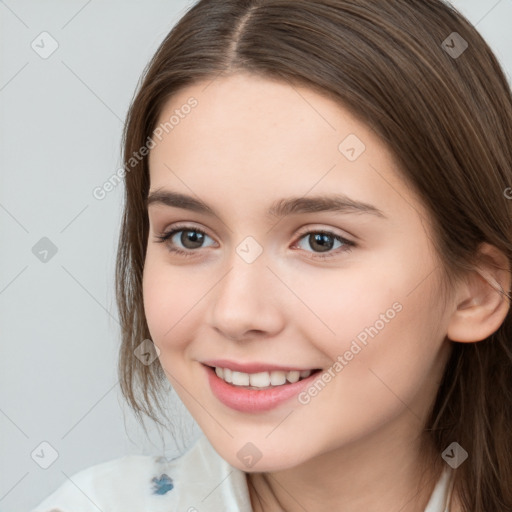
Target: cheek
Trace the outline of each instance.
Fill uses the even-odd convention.
[[[435,274],[424,280],[434,266],[432,261],[416,252],[410,252],[406,248],[400,253],[395,252],[385,261],[381,254],[378,261],[366,262],[357,271],[352,266],[350,272],[334,272],[324,276],[319,272],[314,280],[310,277],[297,283],[295,290],[311,310],[298,316],[308,337],[332,362],[341,361],[333,370],[336,377],[331,390],[338,396],[343,396],[345,400],[373,404],[369,409],[380,410],[384,403],[399,402],[393,392],[404,399],[412,399],[427,378],[437,360],[440,347],[444,339],[442,310],[438,299],[430,299],[436,295]]]
[[[144,268],[143,279],[143,289],[144,311],[152,339],[162,352],[164,358],[166,353],[182,351],[186,346],[187,340],[192,339],[199,322],[199,312],[201,301],[213,283],[203,281],[197,282],[187,267],[172,266],[166,263],[161,256],[157,257],[148,251]]]
[[[301,437],[308,439],[319,439],[328,449],[333,439],[342,444],[355,441],[366,436],[403,416],[405,425],[418,425],[436,391],[436,386],[439,379],[439,349],[441,341],[429,337],[428,319],[425,313],[429,305],[423,307],[423,316],[418,316],[418,310],[411,300],[401,300],[402,309],[388,315],[388,323],[377,323],[375,313],[386,313],[380,304],[387,305],[387,299],[380,303],[372,303],[372,312],[361,312],[357,321],[346,318],[347,335],[338,336],[335,341],[323,346],[333,363],[325,373],[333,375],[325,385],[311,386],[301,398],[303,407],[299,408],[296,420],[301,426]],[[357,339],[357,333],[365,333],[365,344]],[[324,419],[311,425],[311,417]]]
[[[368,329],[374,332],[376,328],[379,332],[388,329],[399,315],[403,302],[411,302],[404,291],[410,289],[411,276],[404,273],[399,262],[386,264],[374,262],[369,259],[351,262],[347,269],[317,269],[302,273],[301,278],[294,280],[294,292],[299,299],[295,308],[293,322],[302,323],[309,335],[309,340],[314,340],[328,349],[332,358],[348,348],[352,339],[359,338],[362,342],[369,337]]]

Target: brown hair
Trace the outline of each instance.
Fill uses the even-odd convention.
[[[133,356],[134,348],[150,336],[143,310],[142,279],[149,225],[145,201],[149,188],[148,157],[134,159],[153,132],[165,102],[180,89],[195,82],[243,70],[270,78],[302,84],[336,99],[376,132],[395,156],[404,179],[418,193],[430,213],[436,249],[443,263],[448,285],[472,268],[479,245],[484,241],[495,246],[512,261],[511,202],[503,193],[512,183],[512,100],[509,86],[495,55],[474,27],[451,5],[435,0],[202,0],[192,7],[166,37],[145,70],[129,112],[123,135],[126,195],[116,264],[116,293],[122,329],[119,370],[122,392],[139,417],[144,413],[156,422],[165,375],[159,363],[146,366]],[[437,450],[437,458],[455,440],[469,453],[469,459],[454,471],[454,493],[459,494],[464,512],[512,511],[512,326],[510,309],[504,322],[488,339],[474,343],[455,343],[424,431]],[[469,46],[460,55],[451,52],[456,37],[461,37]],[[457,38],[459,50],[464,41]]]

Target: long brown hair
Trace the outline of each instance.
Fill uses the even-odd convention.
[[[475,28],[452,6],[437,0],[203,0],[193,6],[166,37],[145,70],[128,114],[123,136],[126,195],[116,263],[116,293],[122,329],[119,369],[122,392],[139,417],[144,414],[158,422],[163,386],[167,381],[160,364],[143,365],[134,355],[135,348],[150,335],[143,311],[142,279],[149,225],[145,203],[149,188],[148,160],[141,148],[147,146],[165,102],[178,90],[193,83],[242,70],[271,78],[302,84],[334,98],[375,131],[396,157],[403,178],[419,194],[431,216],[435,245],[444,267],[447,283],[471,269],[480,243],[493,244],[512,261],[511,203],[505,191],[512,185],[512,99],[509,84],[494,54]],[[464,512],[512,512],[512,326],[510,309],[504,322],[490,338],[476,343],[455,343],[425,429],[437,450],[437,458],[455,440],[471,457],[454,471],[454,493],[459,494]]]

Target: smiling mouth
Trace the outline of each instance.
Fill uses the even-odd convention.
[[[248,373],[231,370],[229,368],[215,367],[205,365],[214,370],[218,378],[231,385],[238,388],[257,390],[269,389],[298,382],[311,376],[312,375],[321,371],[320,369],[283,371],[278,370],[266,371],[254,373]]]

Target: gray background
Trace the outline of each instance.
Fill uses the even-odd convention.
[[[120,1],[76,0],[68,1],[0,0],[0,311],[0,512],[28,511],[79,469],[127,454],[177,454],[198,435],[199,430],[182,405],[171,400],[181,429],[187,434],[177,446],[171,436],[151,428],[147,439],[120,395],[116,371],[119,337],[114,292],[114,262],[122,203],[122,184],[99,201],[91,193],[121,167],[120,137],[124,118],[143,68],[175,22],[192,2],[183,0]],[[512,0],[461,0],[453,2],[477,27],[490,44],[510,76],[512,69]],[[39,465],[51,462],[53,450],[40,443],[48,442],[59,456],[46,470]],[[57,251],[40,261],[49,245],[48,238]],[[45,59],[41,55],[49,51],[56,40],[58,49]]]

